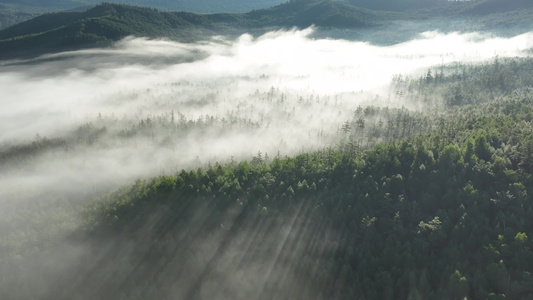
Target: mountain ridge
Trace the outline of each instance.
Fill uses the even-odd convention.
[[[430,9],[422,7],[418,10],[398,11],[375,10],[355,6],[348,2],[312,0],[299,0],[277,5],[267,9],[253,10],[247,13],[230,13],[198,14],[180,11],[176,12],[160,11],[154,8],[108,3],[102,3],[83,12],[76,11],[48,13],[4,29],[0,31],[0,59],[9,59],[33,57],[48,53],[88,48],[109,46],[114,42],[128,36],[134,36],[152,38],[164,38],[186,42],[197,41],[215,35],[227,35],[234,36],[249,32],[262,33],[272,29],[305,28],[313,25],[321,28],[360,29],[377,28],[383,25],[390,25],[396,21],[415,20],[435,20],[443,24],[425,30],[434,30],[441,26],[451,26],[452,30],[461,30],[461,25],[466,30],[479,30],[470,21],[490,30],[515,26],[526,28],[532,28],[533,4],[519,0],[511,7],[502,7],[498,1],[490,0],[465,3],[450,3]],[[434,2],[443,5],[441,1]]]
[[[162,12],[156,9],[133,6],[104,3],[84,12],[62,12],[46,14],[0,31],[0,47],[7,50],[0,54],[0,58],[18,58],[21,53],[25,56],[32,56],[50,52],[104,46],[127,36],[141,36],[151,38],[168,38],[188,42],[204,38],[211,35],[220,34],[244,33],[249,29],[308,27],[312,25],[324,27],[363,27],[377,25],[387,20],[404,18],[404,15],[397,13],[380,13],[355,7],[342,3],[312,1],[288,3],[263,10],[257,10],[244,14],[223,13],[206,15],[183,12]]]

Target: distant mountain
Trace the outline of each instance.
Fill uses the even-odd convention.
[[[405,36],[406,32],[393,24],[400,20],[424,20],[426,27],[418,30],[470,31],[487,30],[510,35],[533,29],[533,3],[525,0],[509,0],[505,6],[502,0],[464,1],[455,2],[439,0],[425,1],[423,5],[413,8],[418,0],[405,0],[405,9],[401,11],[393,11],[392,0],[379,0],[372,4],[367,0],[353,0],[354,3],[379,9],[375,10],[355,6],[347,2],[310,0],[293,0],[270,8],[241,13],[198,14],[187,12],[167,12],[149,8],[119,4],[104,3],[83,11],[77,11],[48,13],[0,31],[0,59],[30,57],[53,52],[111,45],[115,41],[131,35],[152,38],[167,38],[187,42],[201,40],[213,35],[238,35],[246,32],[253,33],[261,33],[268,30],[295,27],[304,28],[313,25],[323,28],[347,29],[376,28],[382,25],[394,25],[386,28],[388,36]],[[518,32],[512,28],[519,28]]]
[[[31,9],[17,9],[10,7],[6,7],[4,4],[0,3],[0,29],[9,27],[13,25],[30,19],[42,14],[42,12]]]
[[[485,14],[498,13],[523,9],[533,8],[533,1],[527,0],[460,0],[456,1],[448,0],[348,0],[347,2],[356,6],[374,10],[387,11],[413,11],[429,13],[434,15],[463,13],[480,14]]]
[[[457,13],[476,14],[499,13],[507,11],[529,8],[533,8],[533,1],[525,0],[481,0],[461,1],[439,0],[346,0],[341,2],[363,8],[380,11],[413,12],[417,14],[442,15],[448,15]],[[109,0],[105,2],[111,3],[155,8],[164,11],[184,11],[196,13],[244,13],[253,10],[263,9],[288,2],[283,0],[226,0],[222,1],[216,0]],[[40,14],[59,11],[78,10],[85,7],[93,7],[103,2],[99,0],[52,0],[48,1],[28,0],[0,0],[0,29],[7,27],[32,18]]]
[[[156,8],[165,11],[184,11],[198,13],[218,13],[225,12],[242,13],[257,9],[261,9],[271,7],[279,4],[283,2],[282,0],[228,0],[221,1],[215,0],[197,0],[193,1],[187,0],[109,0],[105,2],[120,4],[150,7]],[[93,7],[103,2],[99,0],[49,0],[45,1],[37,0],[0,0],[0,29],[5,28],[30,19],[44,13],[77,9],[84,7]]]
[[[153,7],[163,10],[178,11],[188,11],[200,13],[233,12],[245,12],[250,10],[270,7],[284,2],[280,0],[226,0],[222,1],[212,0],[198,0],[194,1],[182,0],[107,0],[108,3]],[[46,1],[34,0],[0,0],[0,5],[15,6],[19,8],[25,8],[40,9],[44,11],[49,10],[66,10],[86,5],[94,6],[103,2],[99,0],[50,0]]]
[[[155,9],[105,3],[83,12],[63,12],[46,14],[0,31],[0,48],[5,49],[0,54],[0,58],[10,58],[35,55],[57,51],[109,45],[113,42],[130,35],[154,38],[164,37],[184,41],[198,40],[214,34],[239,34],[249,30],[265,30],[265,28],[306,27],[313,25],[325,27],[359,28],[382,24],[391,20],[405,18],[403,14],[378,12],[359,8],[340,2],[321,2],[301,1],[279,5],[269,9],[255,10],[248,13],[230,13],[203,15],[184,12],[162,12]]]
[[[513,11],[524,10],[529,9],[533,9],[533,1],[527,0],[484,0],[482,1],[473,1],[471,6],[465,9],[463,13],[475,14],[482,15],[498,13],[503,13]]]

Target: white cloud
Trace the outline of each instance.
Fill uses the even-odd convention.
[[[130,37],[118,42],[113,48],[60,53],[29,61],[5,63],[0,75],[0,89],[4,92],[0,114],[0,146],[32,141],[35,136],[60,137],[75,133],[80,124],[91,123],[96,127],[105,125],[108,130],[101,140],[137,124],[142,119],[168,117],[171,112],[182,115],[188,121],[195,121],[207,115],[215,119],[215,123],[185,134],[151,132],[152,139],[133,139],[131,143],[117,143],[111,140],[105,141],[106,147],[76,147],[85,150],[70,152],[67,159],[89,161],[105,174],[115,174],[105,166],[128,164],[124,179],[154,175],[159,169],[149,157],[174,164],[171,169],[191,166],[191,161],[200,158],[203,162],[215,158],[224,162],[229,156],[248,157],[260,151],[274,153],[280,150],[285,154],[326,145],[331,142],[330,138],[316,139],[318,132],[325,132],[326,136],[333,137],[339,126],[359,104],[373,102],[376,95],[385,95],[393,74],[423,73],[431,66],[458,61],[483,61],[496,56],[524,56],[531,47],[531,33],[509,38],[491,37],[476,33],[457,33],[443,34],[435,31],[421,33],[419,38],[391,46],[378,46],[356,41],[311,38],[314,28],[303,30],[275,31],[256,38],[246,34],[233,41],[220,37],[202,43],[190,44]],[[169,151],[159,148],[163,133],[175,142]],[[77,172],[82,177],[93,178],[91,171],[78,167],[73,171],[64,166],[66,172]],[[49,165],[39,170],[40,163],[36,162],[34,171],[47,173]],[[106,117],[107,122],[98,122],[99,113]],[[228,129],[220,132],[223,118]],[[60,165],[65,159],[59,156],[54,158]]]

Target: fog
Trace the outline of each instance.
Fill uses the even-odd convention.
[[[8,266],[22,257],[37,256],[32,265],[2,274],[2,286],[23,287],[19,281],[34,276],[53,278],[61,271],[48,272],[47,265],[58,257],[49,253],[54,248],[42,240],[59,240],[79,225],[77,210],[94,197],[140,178],[146,178],[210,164],[250,159],[260,153],[264,156],[289,155],[336,145],[340,138],[340,126],[352,117],[357,106],[373,105],[424,110],[420,105],[391,96],[389,85],[395,74],[422,75],[431,67],[458,62],[482,62],[496,57],[528,56],[533,45],[533,33],[504,38],[478,33],[456,33],[422,32],[416,39],[391,46],[378,46],[362,41],[355,41],[313,38],[314,28],[302,30],[276,31],[257,37],[245,34],[233,41],[220,36],[204,42],[187,44],[170,41],[129,37],[106,49],[95,49],[46,55],[35,59],[0,62],[0,88],[2,92],[0,116],[0,223],[3,236],[0,247],[7,257],[0,261]],[[84,250],[61,245],[65,268]],[[29,294],[48,289],[46,281]]]

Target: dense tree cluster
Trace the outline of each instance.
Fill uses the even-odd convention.
[[[428,103],[440,102],[447,106],[460,106],[468,104],[477,104],[491,101],[497,99],[505,99],[513,92],[514,97],[520,99],[528,97],[533,81],[533,77],[530,72],[533,62],[532,58],[500,58],[496,57],[492,61],[481,64],[464,64],[458,63],[454,65],[437,67],[433,69],[429,69],[425,75],[418,78],[414,78],[398,75],[394,77],[392,86],[395,93],[394,99],[406,99]],[[436,99],[433,95],[439,95],[441,99]]]
[[[513,99],[483,105],[484,116],[450,117],[446,122],[457,122],[453,136],[444,137],[447,133],[419,136],[416,140],[377,146],[364,152],[345,153],[332,149],[285,158],[264,156],[260,152],[252,161],[212,166],[137,182],[97,201],[87,212],[84,232],[103,239],[121,237],[127,239],[142,260],[137,262],[146,267],[160,265],[176,249],[189,252],[197,235],[208,238],[221,230],[224,234],[223,245],[187,292],[190,297],[202,297],[202,287],[221,271],[216,268],[244,239],[273,239],[273,234],[292,224],[283,246],[275,260],[261,251],[276,246],[254,242],[245,252],[254,260],[256,255],[266,260],[276,272],[262,275],[265,286],[259,298],[283,297],[304,298],[310,295],[298,291],[315,291],[313,298],[338,299],[446,299],[527,298],[533,296],[531,288],[533,256],[531,249],[532,209],[530,201],[533,158],[528,116],[532,109],[528,99]],[[178,270],[168,267],[148,281],[133,283],[138,288],[154,285],[161,280],[166,283],[149,295],[167,295],[172,274]],[[237,260],[230,270],[237,272],[243,268]],[[182,256],[176,255],[176,268],[183,265]],[[195,223],[198,214],[206,214],[199,224]],[[199,227],[190,232],[190,225]]]

